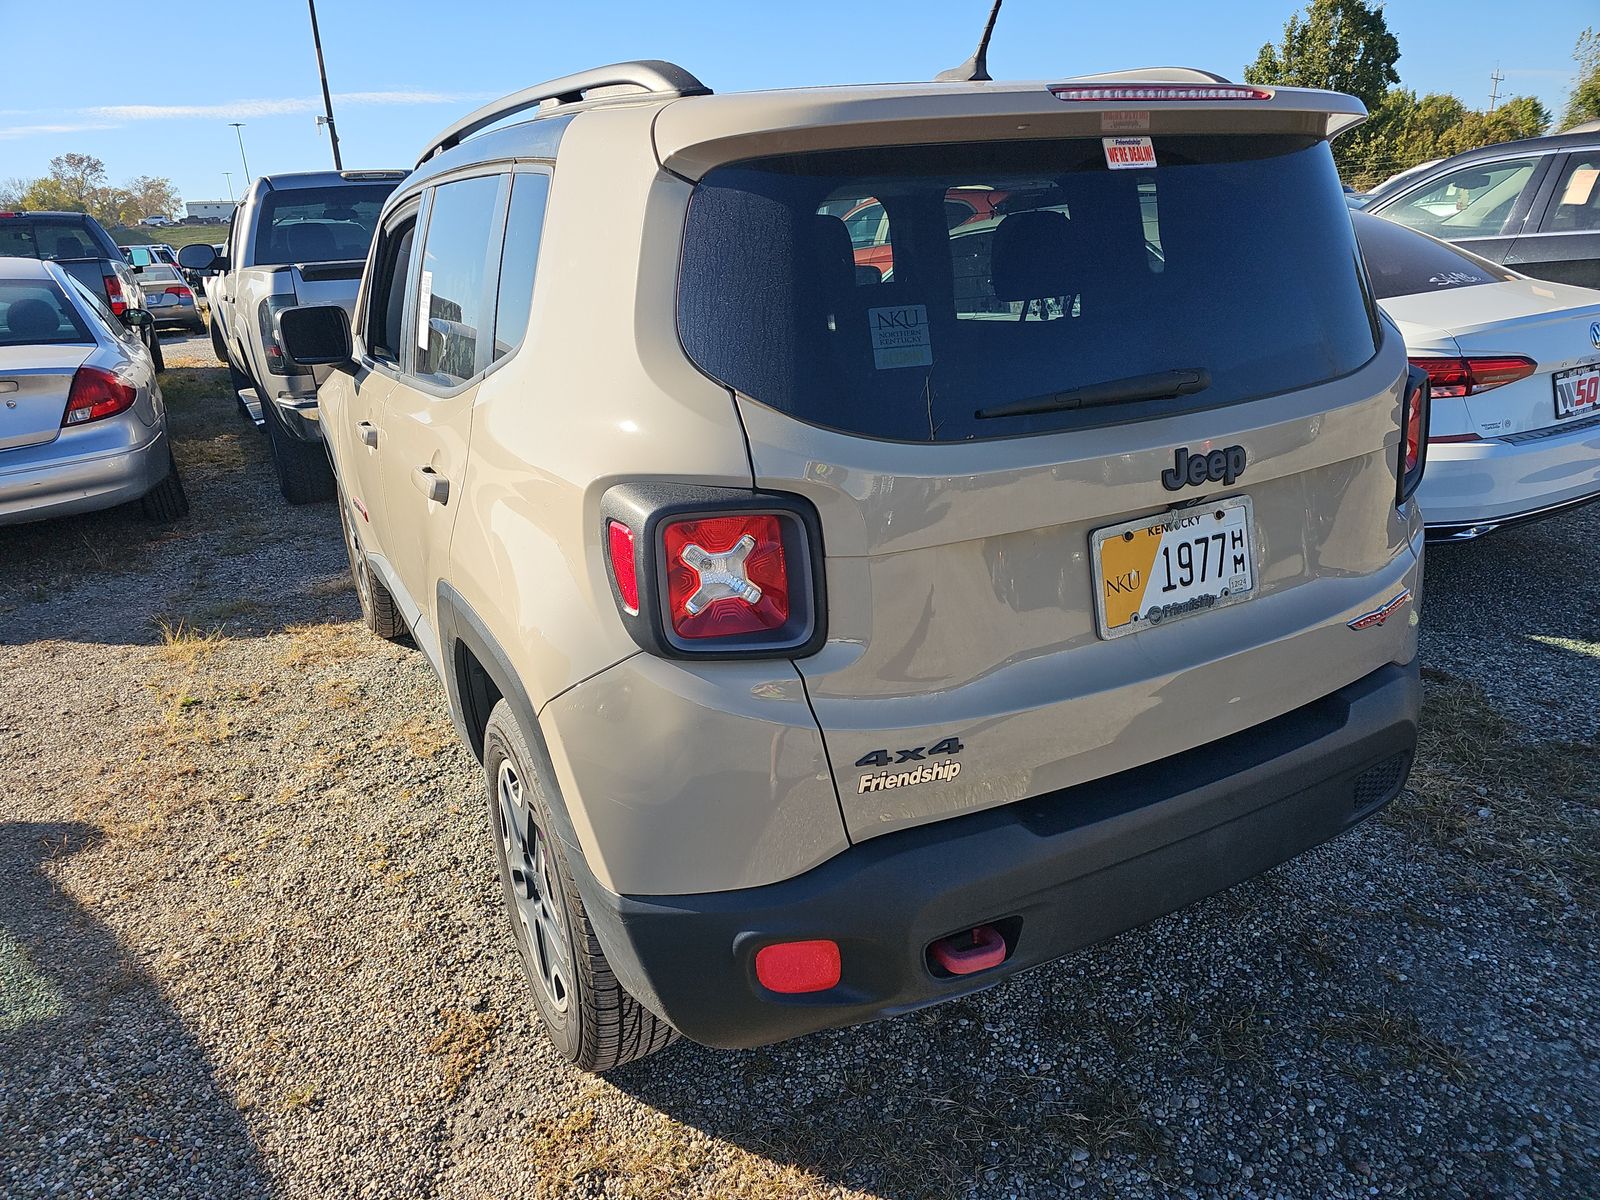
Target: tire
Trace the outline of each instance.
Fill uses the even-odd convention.
[[[496,703],[485,730],[484,755],[491,832],[508,916],[535,1002],[552,1044],[569,1061],[585,1071],[604,1072],[657,1053],[678,1038],[677,1032],[626,992],[608,966],[573,880],[565,847],[553,834],[548,802],[526,742],[506,700]],[[552,945],[557,937],[564,939],[564,947]]]
[[[168,449],[169,471],[162,481],[139,501],[145,518],[156,523],[171,523],[186,517],[189,512],[189,505],[174,458]]]
[[[360,546],[342,489],[338,489],[336,500],[339,512],[342,533],[364,622],[369,630],[381,638],[392,641],[407,635],[408,629],[389,590],[371,571],[365,555]]]
[[[147,348],[151,356],[154,367],[157,373],[164,373],[166,369],[159,334],[153,325],[149,329]]]
[[[205,323],[209,328],[210,336],[214,355],[219,363],[226,366],[231,366],[231,361],[227,353],[226,346],[221,336],[220,328],[214,315]]]
[[[300,505],[324,501],[334,498],[335,484],[325,447],[320,441],[308,442],[292,437],[283,427],[272,402],[262,399],[263,422],[281,491],[288,504]]]

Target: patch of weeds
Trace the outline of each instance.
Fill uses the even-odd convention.
[[[442,1011],[443,1030],[427,1045],[429,1052],[440,1056],[443,1060],[441,1067],[447,1096],[454,1098],[468,1078],[478,1069],[491,1046],[500,1022],[498,1015],[492,1012],[481,1013],[457,1008],[449,1008]]]
[[[408,719],[395,729],[393,737],[386,740],[386,744],[400,743],[415,759],[432,759],[454,742],[453,729],[436,720],[420,717],[414,717]]]
[[[1365,1006],[1348,1012],[1331,1014],[1312,1026],[1320,1042],[1339,1041],[1386,1052],[1406,1069],[1427,1069],[1458,1082],[1465,1082],[1473,1073],[1471,1063],[1460,1050],[1425,1030],[1414,1014],[1372,1006]],[[1333,1058],[1337,1069],[1348,1074],[1347,1066],[1359,1073],[1363,1064],[1349,1062],[1343,1054],[1334,1054]]]
[[[1593,744],[1529,740],[1522,728],[1492,707],[1478,686],[1435,671],[1425,671],[1426,691],[1417,758],[1408,790],[1384,811],[1380,820],[1415,839],[1491,867],[1542,903],[1594,905],[1600,893],[1600,749]]]
[[[180,617],[176,624],[169,623],[164,617],[156,621],[161,640],[158,652],[163,661],[174,667],[193,672],[214,655],[224,642],[224,636],[220,627],[203,632]]]
[[[341,623],[313,623],[292,625],[285,629],[287,644],[277,657],[280,664],[293,667],[310,667],[353,658],[361,654],[366,647],[365,629],[354,623]]]
[[[319,1098],[319,1094],[315,1085],[308,1083],[291,1086],[284,1093],[282,1107],[285,1112],[293,1112],[311,1107]]]

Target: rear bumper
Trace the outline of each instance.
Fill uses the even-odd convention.
[[[903,1012],[965,994],[1159,917],[1284,862],[1358,822],[1399,793],[1414,751],[1421,692],[1418,665],[1389,666],[1302,708],[1219,742],[1101,780],[1006,806],[880,836],[846,850],[797,878],[748,890],[681,896],[620,897],[601,887],[577,860],[580,890],[610,964],[629,991],[688,1037],[715,1046],[747,1047]],[[830,937],[841,945],[842,981],[830,991],[798,996],[770,994],[755,981],[754,954],[770,942]],[[997,968],[966,977],[936,976],[926,951],[932,941],[986,922],[1005,931],[1009,957]]]
[[[51,444],[0,453],[0,525],[30,522],[109,508],[141,498],[165,478],[169,469],[168,439],[163,427],[146,428],[130,413],[107,421],[104,427],[71,431],[86,436],[71,438],[64,434]]]
[[[1505,525],[1536,518],[1600,498],[1600,418],[1589,418],[1565,428],[1560,426],[1534,433],[1481,442],[1430,444],[1426,471],[1416,499],[1423,510],[1429,540],[1466,540]]]

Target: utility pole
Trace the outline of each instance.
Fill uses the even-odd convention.
[[[1501,72],[1497,63],[1495,68],[1490,77],[1492,85],[1490,100],[1491,100],[1490,113],[1494,112],[1497,106],[1498,98],[1498,89],[1499,85],[1505,78]]]
[[[331,96],[326,73],[314,0],[308,0],[313,38],[325,107],[327,128],[329,133],[335,169],[342,171],[342,163],[338,137],[335,125],[331,101]]]
[[[251,178],[245,153],[242,137],[243,122],[230,122],[231,127],[235,128],[238,139],[242,162],[244,169],[244,176],[248,182]]]

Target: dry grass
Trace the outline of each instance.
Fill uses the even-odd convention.
[[[365,629],[356,623],[314,623],[294,625],[286,629],[287,644],[277,657],[278,662],[284,666],[304,668],[320,666],[357,657],[371,647]]]
[[[1414,1014],[1372,1006],[1364,1006],[1348,1012],[1330,1014],[1314,1027],[1323,1045],[1331,1041],[1371,1048],[1388,1054],[1406,1069],[1427,1069],[1458,1082],[1464,1082],[1472,1076],[1472,1065],[1460,1050],[1425,1030]],[[1364,1074],[1361,1064],[1348,1059],[1341,1048],[1331,1055],[1343,1073]]]
[[[1594,905],[1600,897],[1600,749],[1592,744],[1536,740],[1490,705],[1479,687],[1434,670],[1425,670],[1426,692],[1417,760],[1407,793],[1389,807],[1381,819],[1440,848],[1492,868],[1535,898],[1548,903]]]
[[[215,654],[224,642],[222,630],[217,627],[203,633],[180,618],[175,625],[162,618],[156,622],[162,640],[157,653],[167,665],[192,673]]]
[[[500,1022],[498,1015],[492,1012],[477,1012],[456,1008],[449,1008],[442,1011],[443,1030],[428,1044],[428,1051],[443,1058],[441,1066],[446,1094],[451,1097],[457,1095],[465,1081],[478,1069],[491,1047]]]

